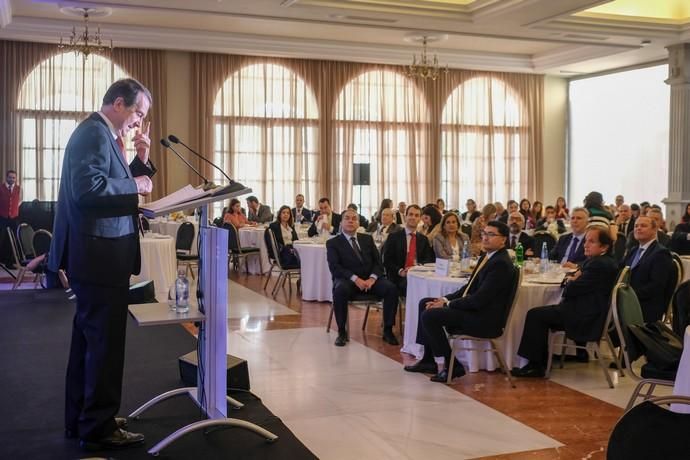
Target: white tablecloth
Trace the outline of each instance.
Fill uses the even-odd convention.
[[[260,248],[260,258],[261,262],[259,262],[259,258],[252,256],[248,257],[249,273],[254,274],[260,274],[267,273],[270,267],[267,249],[264,239],[264,234],[266,227],[262,226],[252,227],[246,226],[248,227],[243,227],[238,230],[239,234],[240,244],[243,247]],[[245,270],[245,265],[241,264],[240,270]]]
[[[326,247],[324,243],[316,243],[311,240],[306,240],[293,244],[299,255],[301,267],[301,287],[303,300],[332,302],[332,280],[326,257]]]
[[[411,270],[408,275],[405,320],[404,339],[402,351],[414,355],[419,359],[423,356],[424,347],[416,342],[418,323],[418,309],[419,301],[425,297],[440,297],[455,291],[467,283],[468,278],[439,277],[432,271],[422,271],[426,268],[417,268]],[[559,303],[561,295],[561,289],[559,285],[552,285],[534,284],[523,281],[511,323],[507,325],[507,331],[504,341],[498,344],[505,356],[508,368],[521,367],[528,362],[516,355],[522,335],[526,314],[531,308]],[[493,354],[482,351],[462,351],[456,356],[470,372],[475,372],[481,369],[493,370],[500,367]],[[467,345],[477,347],[476,343],[467,342]]]
[[[141,274],[131,277],[131,283],[135,283],[147,280],[153,280],[156,293],[157,300],[164,303],[167,299],[168,291],[176,279],[176,272],[177,264],[175,250],[175,239],[168,235],[162,235],[154,233],[146,233],[144,238],[140,238],[141,258]]]
[[[177,231],[183,222],[162,220],[156,220],[150,220],[150,228],[152,232],[170,236],[176,239]],[[197,254],[197,250],[199,227],[198,222],[190,218],[187,222],[191,222],[194,226],[194,238],[192,243],[191,254]]]

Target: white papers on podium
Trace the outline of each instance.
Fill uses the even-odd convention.
[[[146,217],[151,218],[158,214],[165,213],[165,211],[169,209],[171,211],[179,209],[180,204],[193,201],[212,194],[212,191],[206,191],[200,188],[198,189],[188,184],[184,187],[156,201],[144,204],[146,205],[140,208],[140,210]]]

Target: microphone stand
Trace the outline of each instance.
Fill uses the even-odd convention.
[[[169,148],[179,158],[204,181],[203,189],[206,191],[216,188],[216,185],[209,181],[193,166],[180,154],[173,148],[169,141],[163,138],[159,141],[165,148]]]

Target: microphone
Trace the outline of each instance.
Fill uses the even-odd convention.
[[[204,190],[208,190],[208,189],[213,187],[213,184],[206,179],[203,175],[182,156],[173,148],[169,141],[163,138],[159,142],[166,148],[168,148],[174,152],[177,157],[178,157],[191,169],[204,181]]]
[[[188,150],[199,158],[212,166],[220,172],[228,180],[230,185],[232,185],[235,183],[220,167],[213,163],[187,145],[174,135],[172,134],[168,135],[168,140],[173,143],[182,145]]]

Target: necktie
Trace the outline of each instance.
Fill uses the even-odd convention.
[[[579,238],[575,237],[573,237],[572,243],[570,248],[568,252],[566,261],[572,261],[574,258],[579,242]]]
[[[478,266],[474,272],[464,292],[463,293],[463,297],[466,297],[469,293],[470,288],[473,282],[477,277],[478,274],[482,268],[483,268],[487,261],[489,257],[485,255],[480,262]]]
[[[123,139],[119,136],[118,135],[116,142],[118,145],[120,149],[120,152],[126,164],[127,160],[126,155],[126,151]]]
[[[416,233],[410,233],[410,242],[405,262],[405,269],[406,269],[415,265],[416,251]]]
[[[511,249],[515,249],[517,243],[516,242],[517,239],[516,235],[513,235],[511,239]]]
[[[635,255],[631,264],[631,269],[636,267],[636,264],[637,266],[639,262],[643,253],[644,253],[644,249],[640,247],[638,247]]]
[[[355,237],[354,236],[350,238],[351,245],[355,254],[362,263],[363,259],[362,254],[358,245]]]

